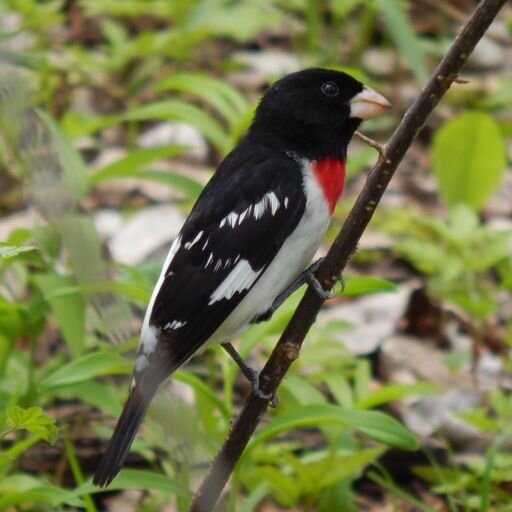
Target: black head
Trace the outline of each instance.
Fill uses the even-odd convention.
[[[273,147],[294,151],[303,156],[314,159],[330,156],[344,158],[349,141],[362,121],[379,114],[388,109],[391,105],[385,99],[346,73],[331,70],[311,68],[288,75],[274,83],[265,93],[258,107],[249,135],[257,141]]]

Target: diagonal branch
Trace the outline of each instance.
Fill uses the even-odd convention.
[[[507,0],[482,0],[454,41],[427,84],[417,97],[394,132],[368,177],[367,181],[338,236],[318,270],[317,276],[324,289],[330,289],[356,249],[358,243],[394,173],[409,147],[424,125],[425,121],[456,78],[472,51]],[[209,512],[213,510],[218,499],[237,462],[268,407],[268,401],[251,394],[229,432],[224,444],[216,456],[190,506],[189,512]],[[274,393],[294,360],[298,357],[302,344],[324,301],[309,287],[260,375],[260,385],[263,392],[270,395]]]

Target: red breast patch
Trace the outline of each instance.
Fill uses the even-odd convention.
[[[329,205],[329,210],[331,214],[334,210],[336,203],[343,191],[345,176],[345,161],[335,159],[327,158],[323,160],[314,161],[312,165],[314,174],[317,181],[323,190],[324,196]]]

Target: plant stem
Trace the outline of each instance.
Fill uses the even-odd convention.
[[[507,0],[484,0],[479,3],[468,21],[459,33],[427,84],[407,111],[392,135],[383,153],[369,175],[366,183],[329,252],[318,269],[317,278],[325,291],[332,287],[356,249],[358,243],[395,171],[413,141],[421,130],[427,118],[456,78],[472,51]],[[204,480],[193,498],[189,512],[208,512],[212,511],[234,467],[267,409],[270,402],[251,394],[246,401],[239,416],[232,426],[223,445],[212,463]],[[260,386],[263,393],[273,395],[293,361],[298,357],[304,338],[313,324],[324,301],[309,287],[260,375]]]

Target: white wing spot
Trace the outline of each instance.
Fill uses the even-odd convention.
[[[286,210],[288,206],[289,198],[287,197],[285,197],[284,202],[284,206]]]
[[[270,202],[271,211],[273,216],[274,216],[278,209],[280,205],[279,199],[277,197],[274,192],[270,192],[264,197],[268,197],[268,201]]]
[[[214,268],[214,272],[215,272],[221,268],[222,266],[222,261],[223,260],[219,259],[216,264]]]
[[[177,320],[173,320],[175,321],[169,322],[164,326],[164,329],[169,330],[176,330],[181,328],[186,325],[187,322],[185,321],[181,322]]]
[[[250,214],[251,205],[247,209],[242,212],[239,216],[239,220],[238,224],[241,225],[241,224],[246,216],[246,215]]]
[[[203,252],[206,248],[208,244],[209,240],[209,239],[208,237],[204,244],[202,248],[202,250]]]
[[[274,192],[269,192],[257,203],[253,207],[254,211],[253,214],[255,219],[257,220],[262,217],[266,209],[270,206],[271,214],[274,216],[280,206],[280,202]]]
[[[255,220],[257,220],[262,217],[266,209],[270,207],[271,214],[274,216],[280,206],[280,201],[274,192],[269,192],[263,196],[263,197],[260,201],[253,205],[249,205],[245,210],[238,214],[235,212],[231,212],[221,220],[219,226],[221,229],[224,225],[228,225],[233,228],[239,225],[241,225],[245,218],[251,216],[251,210]]]
[[[263,269],[256,272],[253,270],[248,260],[242,259],[239,262],[227,276],[224,280],[210,296],[209,305],[211,305],[223,299],[231,299],[235,293],[239,293],[246,289],[250,288],[258,278]]]
[[[205,268],[207,268],[210,263],[213,259],[213,253],[210,253],[210,255],[208,259],[206,265],[205,263]]]
[[[200,231],[192,241],[184,244],[184,248],[187,250],[190,250],[200,239],[203,233],[203,231]]]

